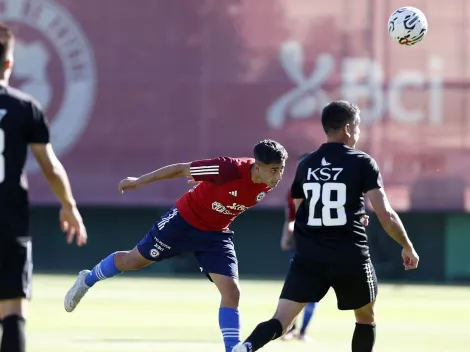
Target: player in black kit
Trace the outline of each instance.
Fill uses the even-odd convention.
[[[86,230],[74,200],[66,172],[54,153],[49,140],[49,130],[43,111],[32,97],[8,86],[9,79],[12,72],[14,39],[12,32],[4,25],[0,23],[0,327],[3,331],[0,347],[0,352],[25,352],[25,319],[27,311],[27,301],[30,297],[31,274],[32,276],[31,239],[28,227],[29,217],[27,183],[24,168],[29,146],[52,189],[62,204],[60,219],[62,228],[67,234],[67,239],[70,244],[76,234],[76,244],[80,246],[86,243],[87,237]]]
[[[297,208],[294,232],[296,252],[285,281],[276,312],[271,320],[259,324],[245,342],[234,347],[233,352],[253,352],[286,332],[291,324],[307,303],[321,301],[331,286],[335,291],[339,310],[354,310],[356,322],[352,343],[352,352],[369,352],[373,350],[375,335],[374,305],[377,294],[377,279],[370,258],[364,223],[365,210],[364,195],[368,197],[383,227],[390,236],[403,247],[402,256],[405,270],[417,269],[419,259],[396,212],[391,208],[384,190],[382,179],[377,163],[369,155],[354,148],[360,136],[360,119],[358,107],[346,101],[337,101],[329,104],[322,110],[322,123],[327,139],[326,143],[303,159],[297,169],[291,192]]]

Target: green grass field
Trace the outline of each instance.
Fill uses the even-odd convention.
[[[30,310],[28,329],[28,351],[35,352],[162,351],[166,352],[211,351],[224,352],[217,321],[219,295],[215,287],[204,278],[192,280],[186,279],[128,278],[132,275],[115,278],[98,284],[89,292],[75,312],[68,314],[63,310],[63,297],[75,277],[36,275],[33,285],[34,295]],[[383,352],[411,351],[416,352],[462,352],[470,350],[470,288],[462,287],[407,286],[382,285],[380,289],[377,310],[378,325],[376,351]],[[290,352],[317,351],[329,352],[350,351],[350,341],[354,325],[352,313],[337,311],[334,293],[330,291],[319,307],[310,329],[313,343],[274,341],[262,351],[281,352],[287,348]],[[243,333],[244,337],[261,321],[271,317],[275,307],[282,283],[278,281],[246,281],[242,282],[242,299]]]

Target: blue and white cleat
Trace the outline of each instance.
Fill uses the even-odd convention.
[[[90,270],[83,270],[80,271],[76,280],[72,287],[67,293],[64,300],[64,307],[67,312],[72,312],[76,307],[87,292],[90,287],[85,284],[85,279],[90,272]]]

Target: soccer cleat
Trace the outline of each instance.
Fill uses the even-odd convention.
[[[72,287],[67,293],[65,297],[64,303],[64,307],[67,312],[72,312],[76,307],[80,301],[87,292],[89,288],[85,283],[85,279],[90,272],[90,270],[84,270],[79,272],[77,279]]]
[[[251,352],[251,348],[249,349],[244,343],[240,343],[233,347],[232,352]]]
[[[312,343],[312,338],[305,334],[299,334],[297,337],[297,339],[302,341],[310,343],[311,341]]]
[[[294,330],[293,329],[281,337],[282,340],[287,341],[291,340],[296,337],[296,334]]]

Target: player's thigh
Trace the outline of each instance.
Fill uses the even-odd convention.
[[[343,310],[356,310],[365,306],[375,301],[378,290],[378,284],[374,268],[370,260],[365,261],[367,262],[357,263],[351,263],[342,265],[338,265],[332,268],[330,274],[331,276],[332,286],[335,291],[337,298],[338,309]]]
[[[11,237],[7,239],[5,238],[0,239],[0,291],[1,313],[2,315],[13,312],[19,313],[23,310],[25,303],[23,300],[31,299],[31,288],[33,267],[32,256],[32,243],[30,239],[25,240],[17,239]]]
[[[186,232],[188,232],[188,225],[179,214],[176,208],[172,208],[156,222],[153,225],[144,237],[137,245],[136,247],[141,256],[147,260],[155,262],[161,261],[178,255],[185,251],[190,250],[188,247],[188,243],[184,240]]]
[[[327,293],[330,287],[324,265],[320,263],[307,263],[301,260],[296,256],[292,261],[279,299],[283,299],[300,303],[319,302]]]
[[[233,241],[233,232],[223,233],[201,233],[195,235],[199,240],[195,247],[199,247],[193,252],[199,264],[201,272],[207,276],[212,282],[211,274],[216,274],[238,280],[238,261]]]

